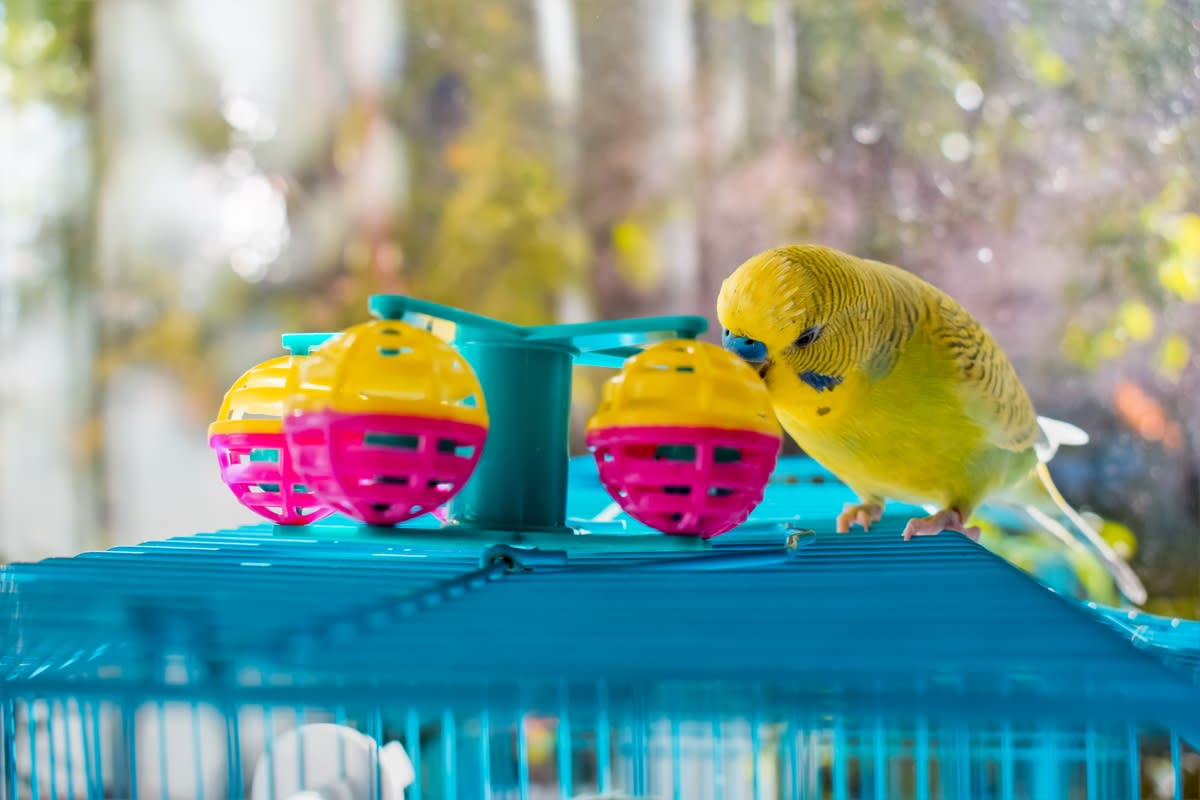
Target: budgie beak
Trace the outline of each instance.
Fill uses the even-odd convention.
[[[743,336],[736,336],[727,330],[723,332],[722,343],[724,348],[745,360],[761,374],[765,371],[763,368],[767,360],[767,347],[763,342]]]

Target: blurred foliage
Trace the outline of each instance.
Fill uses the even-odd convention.
[[[413,292],[440,302],[461,303],[462,286],[480,287],[471,306],[484,314],[529,324],[552,322],[555,296],[567,287],[580,284],[590,247],[583,231],[570,212],[568,192],[551,165],[547,163],[533,144],[520,142],[524,129],[516,127],[503,109],[488,109],[480,122],[455,139],[445,152],[446,165],[455,175],[459,185],[444,199],[428,242],[412,236],[413,250],[428,252],[422,260],[427,266],[414,283]]]
[[[442,42],[437,51],[415,48],[411,83],[417,90],[401,100],[406,112],[400,118],[420,130],[422,110],[428,115],[424,123],[439,128],[432,138],[435,146],[416,149],[412,185],[422,188],[410,216],[400,225],[400,243],[416,270],[410,291],[437,301],[463,305],[463,288],[472,287],[472,310],[524,324],[548,323],[554,316],[554,299],[565,287],[580,285],[589,256],[586,234],[572,214],[570,189],[554,157],[554,137],[542,80],[530,57],[533,52],[532,20],[515,5],[484,3],[477,14],[465,5],[426,0],[409,5],[411,27]],[[445,89],[461,84],[461,109],[450,109]]]
[[[526,324],[552,321],[557,292],[579,283],[588,259],[588,242],[570,208],[570,189],[550,154],[552,141],[546,127],[543,85],[531,59],[531,19],[502,3],[490,3],[479,14],[462,5],[427,0],[406,4],[409,33],[406,79],[388,86],[386,95],[350,103],[325,149],[302,175],[293,176],[289,204],[297,217],[322,200],[323,183],[350,177],[381,128],[411,132],[421,146],[401,146],[413,190],[396,214],[345,220],[337,232],[336,256],[291,285],[243,282],[231,269],[221,278],[216,301],[201,313],[176,305],[181,289],[179,273],[152,263],[124,288],[153,310],[130,326],[114,325],[101,361],[106,370],[132,362],[153,362],[171,370],[198,401],[190,410],[198,421],[207,419],[215,396],[232,376],[218,370],[218,353],[228,346],[223,333],[251,315],[277,320],[281,329],[337,329],[363,319],[368,295],[383,292],[406,292]],[[211,146],[213,125],[224,126],[231,144],[237,137],[216,108],[208,118],[189,116],[180,133],[203,147]]]
[[[136,251],[103,277],[91,268],[79,235],[61,277],[96,296],[97,390],[131,364],[151,364],[174,375],[185,389],[189,419],[203,424],[250,353],[266,358],[279,330],[339,328],[362,319],[370,293],[406,292],[526,324],[553,321],[565,297],[580,296],[584,309],[610,317],[673,303],[711,316],[712,297],[735,254],[791,238],[821,238],[866,255],[926,267],[929,275],[971,282],[977,269],[1001,286],[1017,285],[1025,250],[1039,244],[1068,255],[1070,273],[1050,292],[1057,316],[1038,327],[1061,339],[1030,358],[1031,384],[1063,407],[1135,436],[1145,452],[1161,448],[1174,472],[1200,468],[1200,418],[1194,404],[1200,285],[1200,96],[1194,10],[1175,0],[1122,4],[903,2],[896,0],[693,0],[683,31],[651,26],[653,4],[578,0],[563,36],[580,50],[576,106],[554,101],[539,54],[544,46],[540,4],[501,0],[413,0],[391,7],[403,16],[395,70],[364,83],[347,65],[355,46],[341,36],[360,3],[317,5],[296,13],[320,33],[301,55],[337,92],[313,87],[311,101],[330,124],[287,161],[238,128],[220,102],[224,76],[191,45],[175,48],[171,69],[190,77],[188,107],[155,122],[213,163],[242,162],[283,198],[292,238],[263,276],[248,280],[232,252],[217,254],[202,304],[171,247]],[[88,118],[103,183],[123,134],[95,110],[115,88],[97,84],[93,28],[101,3],[20,1],[0,3],[0,102],[47,103]],[[1194,487],[1183,476],[1153,497],[1178,542],[1195,531]],[[671,227],[694,214],[699,286],[675,287]],[[1159,594],[1196,600],[1200,590],[1178,560],[1144,542],[1140,553],[1160,571]],[[1131,524],[1148,511],[1108,485],[1089,472],[1093,504]],[[96,401],[77,432],[93,456],[107,447]],[[710,145],[725,103],[740,117],[724,150]],[[1064,398],[1055,388],[1073,377],[1102,388],[1092,400]],[[682,52],[692,60],[683,86],[663,62]],[[1008,546],[1015,560],[1042,559],[1020,533]],[[188,25],[166,5],[154,11],[167,31]],[[689,129],[678,139],[663,133],[672,108]],[[1080,584],[1096,588],[1085,567],[1074,565]],[[374,176],[385,190],[354,189]]]
[[[1018,28],[1013,37],[1016,52],[1038,82],[1048,86],[1060,86],[1068,82],[1071,76],[1071,69],[1066,60],[1049,45],[1041,31],[1029,28]]]
[[[1173,175],[1156,199],[1120,223],[1110,219],[1095,231],[1093,240],[1099,249],[1121,248],[1129,266],[1128,287],[1140,297],[1124,300],[1101,325],[1090,328],[1079,321],[1069,324],[1063,339],[1063,353],[1074,362],[1088,369],[1094,369],[1104,362],[1121,357],[1135,344],[1154,341],[1158,344],[1156,364],[1158,374],[1169,381],[1178,382],[1191,360],[1191,346],[1183,323],[1160,330],[1159,317],[1167,307],[1200,302],[1200,215],[1185,211],[1187,200],[1195,192],[1191,176],[1180,173]],[[1125,225],[1125,230],[1113,230],[1109,225]]]
[[[624,280],[637,290],[648,291],[656,285],[663,268],[653,240],[652,229],[647,225],[631,219],[624,219],[612,227],[612,244],[617,257],[616,262],[617,270]]]
[[[47,2],[43,0],[17,0],[3,3],[3,16],[0,20],[0,95],[17,104],[33,101],[76,104],[85,93],[91,76],[87,67],[91,57],[91,4],[74,0]]]

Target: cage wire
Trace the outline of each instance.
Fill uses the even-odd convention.
[[[426,712],[415,707],[291,705],[53,695],[4,702],[6,797],[56,798],[477,797],[509,798],[614,797],[710,798],[919,797],[1034,798],[1196,796],[1183,782],[1184,758],[1196,755],[1170,730],[1115,724],[1064,726],[1046,722],[1015,724],[1002,718],[953,721],[868,714],[818,714],[755,708],[748,717],[718,713],[666,714],[598,702],[577,710],[570,707],[459,714],[452,707]]]
[[[1056,593],[963,537],[943,536],[905,543],[898,536],[908,509],[895,507],[869,534],[817,535],[807,530],[847,496],[847,489],[806,458],[783,458],[752,519],[702,552],[560,552],[437,538],[427,517],[380,537],[336,516],[301,532],[268,525],[182,536],[0,570],[0,700],[4,798],[407,798],[1047,798],[1200,797],[1195,720],[1200,719],[1198,624],[1087,603]],[[648,530],[612,511],[589,458],[569,464],[572,525],[644,539]]]

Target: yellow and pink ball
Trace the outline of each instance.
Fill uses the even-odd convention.
[[[760,502],[781,448],[782,437],[764,382],[742,359],[713,344],[692,340],[674,340],[653,345],[627,361],[622,370],[605,384],[601,403],[587,426],[587,442],[594,455],[602,482],[621,508],[635,519],[662,532],[712,538],[740,525]]]
[[[216,453],[222,479],[243,505],[268,520],[285,525],[304,525],[328,516],[334,509],[301,482],[290,455],[283,420],[288,400],[297,387],[299,365],[308,355],[284,355],[264,361],[243,373],[225,395],[217,419],[209,427],[209,445]]]
[[[222,477],[241,503],[257,513],[279,524],[302,525],[321,519],[336,510],[370,525],[394,525],[440,507],[461,490],[477,464],[487,437],[488,419],[482,390],[472,369],[454,348],[430,332],[399,321],[372,321],[348,328],[306,356],[287,356],[264,362],[243,375],[226,396],[217,422],[210,426],[210,445],[217,451]]]
[[[296,471],[311,489],[337,510],[370,525],[393,525],[436,509],[461,490],[477,465],[488,433],[488,418],[482,389],[473,370],[457,350],[434,334],[403,322],[378,320],[350,327],[300,365],[297,391],[290,397],[284,423],[289,449]]]

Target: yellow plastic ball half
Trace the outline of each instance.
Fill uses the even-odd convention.
[[[350,327],[307,359],[300,371],[300,380],[288,403],[289,413],[324,410],[355,414],[388,414],[452,420],[487,427],[488,419],[482,389],[473,370],[457,350],[433,333],[400,321],[375,320]]]
[[[587,426],[588,430],[636,426],[680,426],[752,431],[776,437],[781,437],[781,429],[773,411],[765,383],[743,359],[719,346],[696,340],[671,340],[653,345],[628,360],[620,372],[605,383],[600,404]]]

